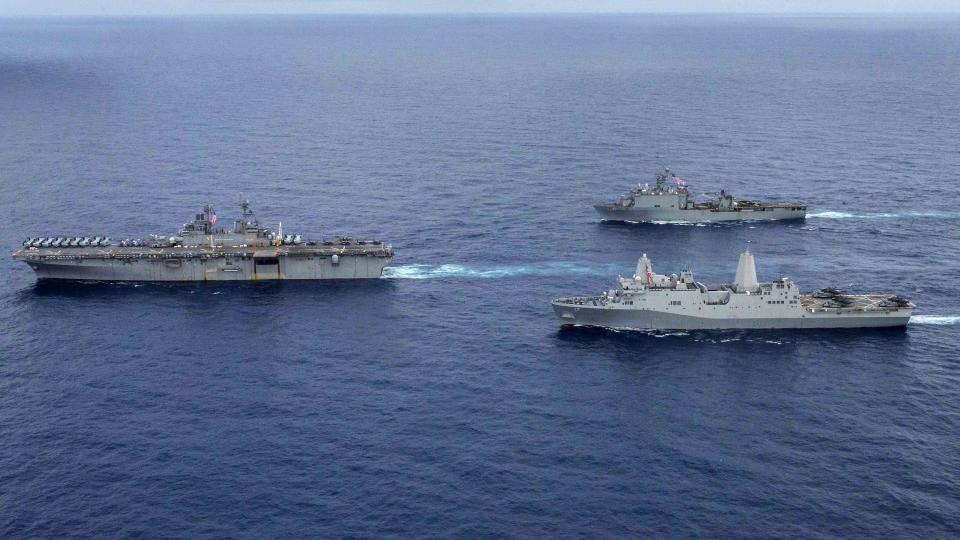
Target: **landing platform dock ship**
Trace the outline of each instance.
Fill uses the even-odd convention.
[[[318,280],[379,278],[394,256],[394,249],[380,241],[359,241],[350,237],[341,237],[325,242],[304,240],[299,234],[282,234],[282,223],[276,233],[264,226],[253,212],[248,202],[243,201],[241,216],[230,230],[216,227],[217,218],[213,208],[208,205],[172,237],[152,235],[146,239],[114,241],[107,237],[47,237],[31,238],[23,242],[23,248],[13,253],[13,258],[30,265],[39,280],[119,281],[157,281]]]
[[[604,221],[635,222],[639,223],[662,222],[702,223],[707,222],[763,221],[802,219],[806,217],[807,205],[799,202],[774,203],[735,199],[731,194],[721,191],[713,201],[696,202],[685,181],[665,168],[657,176],[655,186],[639,185],[614,202],[599,204],[594,207]],[[667,179],[672,179],[674,185],[670,186]]]
[[[692,272],[685,270],[669,276],[654,273],[650,261],[645,254],[639,260],[634,277],[619,278],[620,287],[598,296],[562,298],[553,301],[552,305],[562,324],[619,329],[660,330],[745,329],[787,329],[889,327],[906,326],[916,306],[902,297],[890,293],[846,295],[835,289],[824,289],[811,295],[802,295],[797,285],[789,278],[783,277],[770,283],[758,283],[753,255],[748,250],[741,253],[734,283],[715,287],[708,287],[694,280]]]

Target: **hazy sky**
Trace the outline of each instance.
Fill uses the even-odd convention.
[[[593,12],[750,12],[762,13],[783,12],[789,13],[806,12],[826,13],[851,12],[960,12],[960,0],[632,0],[358,0],[0,0],[0,16],[19,15],[97,15],[176,14],[309,13],[482,13]]]

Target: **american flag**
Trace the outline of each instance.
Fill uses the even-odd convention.
[[[672,175],[672,179],[673,181],[677,186],[684,187],[686,186],[686,181],[684,180],[680,177],[676,175]]]
[[[209,213],[209,220],[212,225],[213,225],[217,222],[217,217],[215,213],[211,210]]]

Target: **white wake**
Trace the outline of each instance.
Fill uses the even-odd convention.
[[[484,266],[475,266],[455,264],[431,265],[419,264],[389,267],[384,269],[383,277],[390,279],[426,279],[459,278],[482,279],[522,277],[527,276],[597,275],[608,275],[612,272],[629,272],[629,265],[585,265],[580,263],[564,262],[543,262],[518,265]]]
[[[908,218],[953,218],[958,215],[942,212],[925,212],[911,211],[895,213],[867,213],[859,214],[835,211],[823,211],[821,212],[811,213],[806,216],[809,218],[832,219],[885,219]]]
[[[910,318],[910,324],[946,325],[952,325],[960,323],[960,316],[950,316],[928,315],[915,315]]]

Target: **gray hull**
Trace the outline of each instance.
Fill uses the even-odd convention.
[[[804,219],[806,215],[806,208],[796,209],[792,207],[768,207],[761,209],[751,209],[747,208],[732,210],[653,208],[633,207],[618,207],[614,205],[596,205],[595,208],[603,220],[610,221],[636,222],[640,223],[657,222],[703,223],[716,222],[789,220],[798,219]]]
[[[597,327],[616,329],[657,330],[712,330],[735,329],[795,329],[893,327],[904,326],[909,322],[911,310],[885,312],[859,313],[825,311],[805,314],[798,317],[744,317],[740,318],[722,317],[702,317],[648,310],[632,309],[619,309],[554,303],[553,307],[562,325]]]
[[[253,281],[276,280],[372,279],[381,277],[383,270],[391,261],[393,257],[344,255],[338,257],[336,262],[330,257],[279,257],[275,264],[261,264],[252,258],[228,260],[221,258],[150,259],[87,259],[28,261],[38,279],[47,280],[184,282],[189,281]]]

